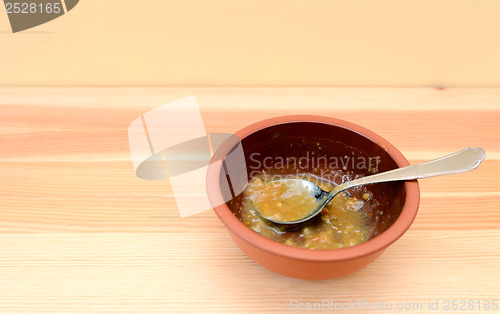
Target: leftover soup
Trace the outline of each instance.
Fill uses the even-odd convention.
[[[255,210],[255,202],[269,206],[259,207],[261,214],[266,217],[285,217],[289,221],[293,221],[295,216],[304,215],[299,212],[287,211],[287,205],[310,201],[310,195],[292,194],[293,198],[283,202],[275,200],[288,199],[279,193],[287,193],[287,190],[274,181],[286,178],[299,178],[313,182],[325,191],[329,191],[335,187],[334,183],[311,174],[291,175],[269,175],[263,172],[252,178],[243,193],[243,197],[240,220],[247,226],[262,236],[281,243],[295,247],[311,249],[336,249],[358,245],[370,239],[374,228],[370,221],[371,211],[366,201],[370,198],[368,194],[359,199],[344,192],[337,195],[324,207],[320,214],[308,221],[292,225],[276,224],[262,218]]]

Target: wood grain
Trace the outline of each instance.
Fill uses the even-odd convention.
[[[284,313],[292,310],[290,301],[309,302],[363,300],[373,303],[422,303],[423,309],[409,312],[427,312],[429,300],[440,300],[440,312],[444,312],[444,300],[495,300],[500,305],[500,160],[500,89],[358,89],[312,88],[294,89],[116,88],[48,89],[0,88],[0,313]],[[481,146],[487,150],[487,159],[476,171],[459,175],[421,180],[421,204],[418,215],[410,230],[369,267],[349,276],[329,281],[310,282],[292,279],[267,271],[246,257],[234,244],[213,212],[207,211],[185,219],[179,219],[169,181],[146,181],[135,177],[128,149],[127,127],[132,120],[156,106],[189,95],[197,95],[206,128],[210,132],[233,132],[249,124],[269,117],[288,114],[321,114],[348,120],[373,130],[394,144],[414,163],[441,156],[468,146]],[[356,312],[368,312],[364,307]]]

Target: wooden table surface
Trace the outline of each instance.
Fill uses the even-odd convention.
[[[0,313],[274,313],[289,312],[308,303],[324,302],[333,307],[346,303],[369,302],[373,308],[388,306],[414,307],[413,313],[429,311],[429,301],[438,304],[438,312],[449,312],[466,304],[465,312],[500,312],[500,290],[500,89],[435,89],[319,88],[287,89],[116,88],[48,89],[0,88]],[[208,132],[233,132],[249,124],[269,117],[288,114],[319,114],[347,120],[369,128],[392,142],[413,164],[472,146],[484,147],[487,152],[486,160],[477,170],[464,174],[421,180],[421,207],[412,227],[376,261],[361,271],[339,279],[324,281],[305,281],[288,278],[268,271],[245,256],[233,242],[212,210],[181,220],[168,181],[146,181],[135,176],[130,158],[127,133],[128,125],[144,112],[170,101],[190,95],[197,96]],[[366,312],[370,305],[360,303],[356,312]]]

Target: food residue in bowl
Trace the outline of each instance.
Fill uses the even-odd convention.
[[[288,214],[286,208],[286,203],[279,207],[279,202],[272,202],[272,200],[277,198],[279,193],[284,193],[277,184],[273,185],[271,181],[287,178],[298,178],[307,180],[316,184],[322,189],[328,191],[335,187],[334,183],[311,174],[289,175],[268,175],[264,171],[251,179],[243,194],[243,200],[240,220],[247,226],[259,234],[272,240],[291,246],[310,249],[336,249],[358,245],[370,239],[374,228],[371,217],[371,211],[366,201],[370,199],[371,195],[367,193],[360,199],[351,196],[346,193],[341,193],[332,199],[325,207],[319,215],[310,221],[293,225],[285,225],[272,223],[260,217],[255,210],[254,200],[270,199],[272,206],[268,208],[259,208],[261,213],[265,212],[267,217],[272,216],[272,211],[279,215]],[[301,202],[300,195],[296,195],[292,202]]]

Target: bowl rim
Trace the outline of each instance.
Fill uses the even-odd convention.
[[[241,222],[232,212],[226,203],[214,206],[221,198],[219,179],[222,163],[216,163],[212,160],[207,172],[207,180],[206,184],[208,197],[217,216],[230,231],[248,243],[270,253],[284,257],[298,260],[326,262],[341,261],[358,258],[369,255],[384,249],[401,237],[408,229],[416,217],[420,200],[419,184],[417,180],[405,181],[406,194],[404,206],[398,218],[388,229],[374,238],[361,244],[346,248],[334,249],[311,250],[306,248],[299,248],[280,243],[267,238],[255,232]],[[387,152],[400,168],[411,164],[397,148],[384,138],[370,130],[348,121],[330,117],[314,115],[291,115],[270,118],[252,124],[234,133],[240,140],[256,132],[268,127],[284,124],[298,122],[324,123],[344,128],[361,135],[373,141]],[[226,148],[222,144],[218,150]],[[223,157],[228,153],[224,151]]]

